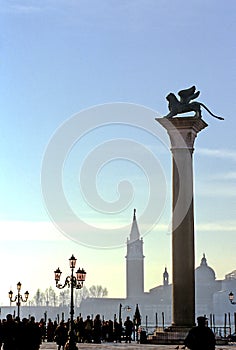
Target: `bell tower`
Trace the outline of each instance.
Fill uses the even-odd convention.
[[[136,216],[136,209],[134,209],[133,220],[132,224],[129,238],[127,240],[127,244],[126,267],[126,298],[132,298],[142,296],[144,292],[144,266],[143,243],[143,238],[140,239],[140,235],[137,223]]]
[[[169,275],[167,271],[167,267],[166,266],[163,274],[163,284],[164,286],[168,286],[169,284]]]

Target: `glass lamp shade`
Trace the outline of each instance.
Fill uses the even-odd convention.
[[[61,273],[62,273],[59,268],[58,269],[54,271],[55,277],[55,281],[60,281]]]
[[[234,294],[235,293],[231,292],[229,294],[229,300],[232,301],[234,300]]]
[[[25,299],[27,301],[29,296],[29,292],[27,291],[24,293]]]
[[[74,256],[73,254],[69,260],[70,268],[75,268],[76,262],[77,260]]]
[[[12,299],[13,293],[11,289],[8,294],[9,295],[9,299]]]
[[[80,268],[76,271],[76,275],[77,281],[79,281],[84,282],[86,278],[86,273],[84,269],[82,268],[81,270]]]
[[[17,290],[20,291],[21,289],[21,282],[18,282],[17,285]]]

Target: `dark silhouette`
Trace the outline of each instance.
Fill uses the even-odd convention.
[[[39,323],[39,329],[40,327],[42,341],[44,342],[46,338],[46,335],[47,329],[45,320],[42,318]]]
[[[56,328],[54,324],[50,318],[48,320],[47,328],[46,333],[47,331],[47,342],[53,342],[55,329]]]
[[[64,350],[65,345],[68,338],[68,331],[66,326],[62,320],[59,325],[57,327],[55,331],[55,335],[54,339],[56,343],[58,346],[58,350],[60,350],[62,346],[62,349]]]
[[[90,343],[92,342],[93,323],[92,319],[91,321],[89,314],[84,322],[84,341]]]
[[[11,314],[8,314],[6,318],[6,321],[3,322],[2,327],[2,334],[3,350],[15,350],[16,346],[17,332],[17,325],[13,318]]]
[[[17,345],[19,350],[29,350],[30,348],[30,341],[28,337],[28,321],[30,321],[26,318],[23,318],[22,321],[17,324],[17,336],[16,341],[17,339]]]
[[[31,316],[28,323],[27,324],[28,335],[27,338],[30,350],[38,350],[42,341],[41,336],[41,331],[39,327],[39,324],[35,322],[35,317],[33,316]]]
[[[94,320],[93,327],[93,331],[94,343],[98,343],[97,344],[101,343],[102,331],[102,322],[100,318],[100,316],[101,315],[97,314]]]
[[[138,340],[138,333],[139,327],[141,324],[141,317],[139,309],[138,304],[136,304],[136,308],[133,320],[135,328],[135,329],[136,340]]]
[[[116,319],[114,322],[114,340],[117,344],[118,342],[121,343],[122,329],[122,325],[119,321],[118,323]]]
[[[76,321],[75,324],[75,330],[77,338],[78,343],[82,343],[84,340],[84,322],[82,317],[80,316],[78,316]]]
[[[131,343],[131,338],[133,330],[133,322],[131,321],[129,316],[127,316],[125,323],[124,321],[125,331],[125,335],[126,339],[125,341],[127,344],[127,342]]]
[[[206,322],[207,318],[203,316],[201,316],[197,318],[198,325],[190,330],[187,336],[184,341],[184,345],[188,347],[189,349],[194,350],[215,350],[215,338],[214,334],[211,329],[207,326]]]

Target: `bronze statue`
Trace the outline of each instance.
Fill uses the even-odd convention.
[[[178,94],[180,98],[180,100],[178,100],[176,96],[172,93],[168,94],[166,98],[169,103],[168,102],[168,107],[170,112],[165,116],[163,117],[167,118],[171,118],[179,114],[180,114],[193,111],[195,113],[194,117],[198,118],[202,118],[201,111],[201,107],[205,108],[208,112],[209,114],[218,119],[223,120],[224,120],[224,118],[214,115],[203,103],[199,102],[191,102],[191,100],[195,99],[199,96],[200,92],[201,91],[196,91],[196,88],[197,87],[193,86],[189,88],[184,90],[179,91]]]

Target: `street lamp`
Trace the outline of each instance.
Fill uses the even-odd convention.
[[[119,309],[119,321],[120,325],[122,322],[122,318],[121,311],[124,310],[129,312],[133,309],[128,305],[124,307],[123,308],[121,303],[120,302]]]
[[[229,302],[230,300],[231,304],[234,304],[235,306],[236,302],[232,301],[234,300],[234,293],[231,291],[228,296],[229,296]]]
[[[69,346],[68,350],[77,350],[76,343],[74,332],[74,299],[73,292],[74,288],[77,289],[81,289],[85,280],[86,276],[86,273],[83,268],[81,269],[79,268],[76,272],[76,276],[74,276],[74,271],[76,264],[77,259],[76,259],[73,254],[69,260],[69,264],[71,271],[71,275],[66,277],[64,284],[59,283],[60,281],[61,275],[62,273],[58,267],[58,269],[54,271],[55,276],[56,286],[57,288],[62,289],[66,287],[71,288],[71,292],[70,313],[70,320],[69,339]]]
[[[16,295],[13,300],[13,293],[11,289],[8,294],[9,296],[10,302],[16,302],[17,308],[17,316],[20,317],[20,308],[21,302],[27,302],[29,296],[29,292],[27,290],[24,294],[24,299],[23,297],[20,293],[21,289],[21,284],[19,281],[17,284],[17,295]]]

